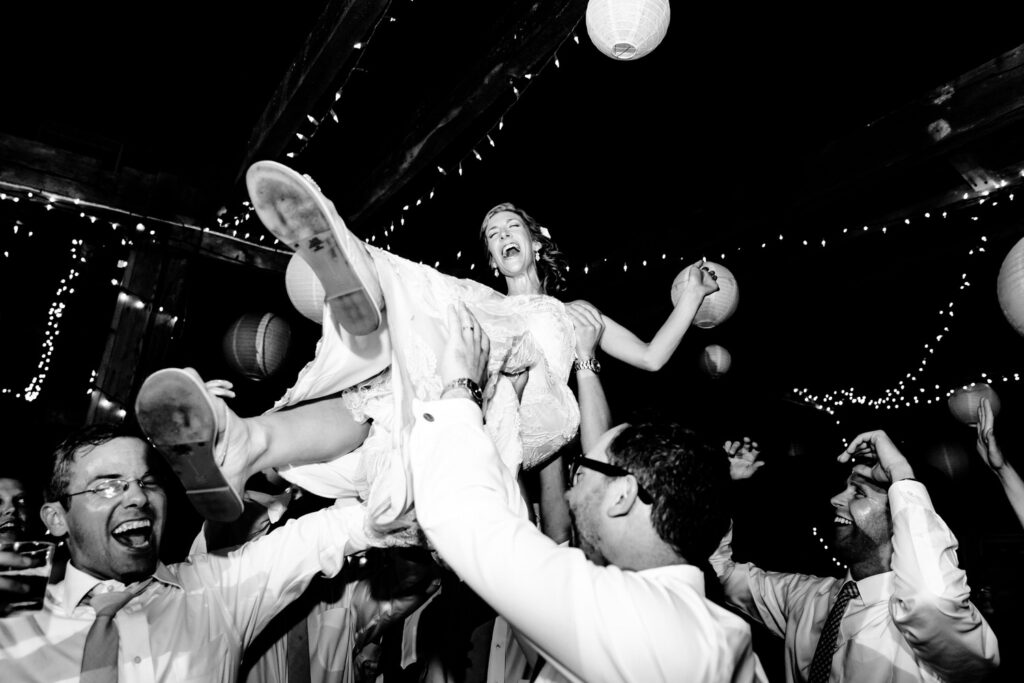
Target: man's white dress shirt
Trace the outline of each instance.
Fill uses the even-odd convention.
[[[645,683],[762,680],[763,674],[751,647],[750,628],[742,619],[705,599],[702,571],[691,565],[675,565],[640,571],[624,571],[614,566],[600,567],[588,561],[580,550],[558,546],[528,521],[518,485],[482,428],[480,409],[466,398],[414,403],[415,417],[410,453],[417,517],[431,543],[462,579],[538,649],[548,662],[537,680],[604,681]]]
[[[840,628],[829,681],[842,683],[979,680],[999,664],[997,637],[971,601],[965,572],[958,567],[956,538],[935,511],[924,485],[912,480],[893,482],[888,493],[893,524],[892,571],[856,581],[860,595],[849,602]],[[764,571],[751,564],[737,564],[732,560],[731,530],[711,561],[723,585],[729,602],[785,640],[786,679],[791,683],[806,681],[819,635],[838,592],[851,576],[840,579]]]

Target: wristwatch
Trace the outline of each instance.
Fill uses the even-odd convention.
[[[453,380],[446,385],[442,391],[442,397],[450,390],[456,388],[464,388],[470,392],[472,399],[476,402],[478,406],[482,406],[482,392],[480,386],[472,379],[466,377],[462,377]]]
[[[596,357],[583,360],[577,359],[574,362],[574,371],[589,370],[597,374],[602,370],[599,362]]]

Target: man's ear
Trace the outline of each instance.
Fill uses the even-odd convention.
[[[608,503],[607,513],[609,517],[625,516],[631,511],[638,500],[638,486],[634,477],[632,475],[615,478],[609,485],[606,492]]]
[[[63,507],[59,502],[47,502],[40,508],[40,517],[50,534],[58,538],[66,535],[68,531],[67,524],[65,516],[66,512]]]

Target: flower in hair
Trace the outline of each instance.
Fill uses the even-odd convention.
[[[551,239],[551,235],[549,231],[546,227],[542,226],[538,226],[539,228],[539,232],[545,237],[549,239]]]

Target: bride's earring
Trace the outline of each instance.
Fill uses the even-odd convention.
[[[500,277],[500,275],[498,269],[495,267],[493,270],[494,277],[496,278]]]

